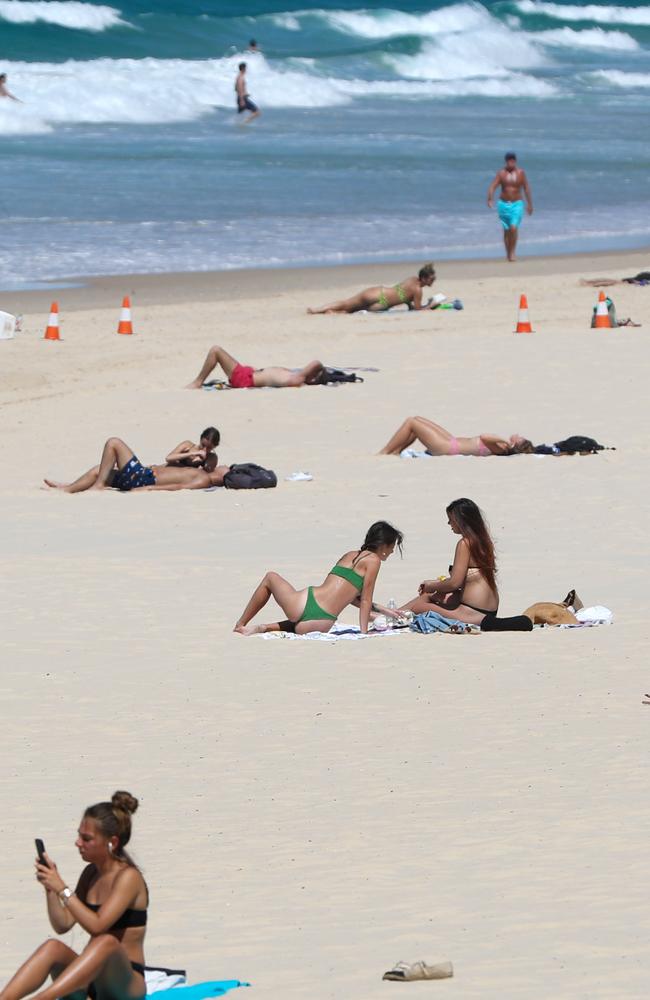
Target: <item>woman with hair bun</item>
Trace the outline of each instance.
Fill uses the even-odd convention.
[[[450,503],[446,510],[449,525],[453,533],[461,536],[456,546],[453,565],[449,566],[449,576],[433,580],[424,580],[419,587],[419,595],[399,610],[409,610],[416,614],[434,610],[444,616],[472,624],[480,625],[486,617],[495,615],[499,605],[499,596],[496,581],[496,568],[494,546],[481,511],[473,500],[461,498]]]
[[[367,633],[372,608],[372,601],[376,579],[381,565],[393,552],[396,546],[402,551],[403,534],[385,521],[378,521],[370,527],[360,549],[350,551],[343,555],[329,572],[321,585],[297,590],[278,573],[268,572],[257,587],[233,630],[245,635],[277,631],[287,631],[300,634],[314,631],[328,633],[344,608],[351,604],[359,608],[359,625],[362,633]],[[272,596],[287,616],[285,621],[254,626],[248,624],[268,602]]]
[[[31,994],[39,1000],[53,1000],[74,995],[74,1000],[88,996],[94,1000],[140,1000],[146,994],[143,945],[147,922],[148,890],[140,871],[125,849],[131,837],[131,816],[137,809],[139,801],[128,792],[116,791],[110,802],[101,802],[86,808],[79,826],[76,847],[86,865],[74,889],[69,888],[50,855],[44,854],[46,864],[36,860],[36,877],[45,890],[48,917],[56,934],[64,934],[77,924],[91,936],[80,955],[61,941],[50,939],[41,944],[14,975],[0,994],[0,1000],[18,1000]],[[53,984],[42,988],[49,976]]]

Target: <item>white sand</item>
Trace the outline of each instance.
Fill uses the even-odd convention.
[[[647,746],[650,709],[640,702],[650,683],[647,667],[647,413],[650,288],[612,288],[619,314],[644,323],[640,329],[589,330],[596,290],[577,286],[579,276],[632,274],[648,265],[647,253],[594,257],[439,265],[436,289],[463,300],[465,311],[380,316],[306,317],[305,308],[376,281],[398,280],[414,270],[406,266],[105,280],[52,294],[60,303],[63,343],[42,341],[50,295],[3,293],[0,309],[25,312],[25,331],[0,347],[5,469],[0,495],[4,580],[0,614],[3,656],[2,981],[48,932],[45,908],[31,870],[34,836],[41,836],[71,883],[81,867],[72,842],[83,806],[125,787],[141,798],[133,844],[153,896],[146,952],[149,963],[186,966],[191,978],[239,978],[251,981],[259,998],[382,998],[403,989],[380,979],[396,959],[453,960],[455,979],[404,990],[473,1000],[640,998],[647,994],[648,886]],[[423,577],[444,572],[454,550],[444,506],[461,494],[475,499],[487,513],[498,549],[502,614],[518,613],[535,600],[559,600],[575,585],[585,602],[607,604],[617,616],[611,628],[512,635],[405,637],[333,645],[244,639],[229,631],[264,570],[277,569],[297,586],[318,582],[343,551],[359,545],[370,522],[386,517],[406,533],[405,553],[383,566],[376,595],[407,600]],[[159,461],[175,443],[212,423],[222,430],[221,461],[256,461],[277,470],[277,491],[66,495],[39,490],[41,476],[72,477],[98,461],[105,437],[121,435],[144,461]],[[586,433],[618,449],[588,458],[437,459],[406,462],[374,455],[407,414],[423,413],[459,434],[522,432],[537,442]],[[363,385],[276,391],[184,392],[215,341],[247,363],[299,365],[316,356],[331,364],[376,366]],[[136,337],[115,335],[121,294],[132,291]],[[519,293],[528,294],[535,335],[513,336]],[[312,483],[285,483],[283,476],[306,468]],[[260,620],[284,617],[270,604]]]

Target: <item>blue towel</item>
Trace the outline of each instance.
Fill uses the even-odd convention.
[[[177,986],[167,990],[156,991],[155,996],[169,1000],[205,1000],[209,998],[222,996],[229,991],[236,988],[249,986],[250,984],[236,980],[227,980],[223,981],[209,981],[186,986]],[[173,993],[173,998],[167,996]]]
[[[422,633],[427,634],[435,632],[447,632],[454,626],[461,626],[463,630],[467,627],[467,623],[440,615],[438,612],[432,610],[416,615],[409,627],[411,630]]]

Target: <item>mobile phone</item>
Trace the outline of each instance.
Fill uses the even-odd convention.
[[[45,855],[45,849],[43,840],[39,838],[35,839],[35,844],[38,857],[39,863],[49,868]]]

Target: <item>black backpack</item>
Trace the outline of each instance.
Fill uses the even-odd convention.
[[[601,445],[594,439],[590,437],[579,435],[573,435],[564,440],[555,443],[555,447],[562,453],[574,454],[577,453],[595,453],[601,450],[605,450],[606,446]]]
[[[357,375],[353,372],[346,372],[336,369],[327,367],[323,367],[323,369],[319,376],[314,380],[314,384],[329,384],[340,383],[363,382],[363,378]]]
[[[253,463],[232,464],[223,479],[223,486],[228,489],[260,489],[273,488],[277,486],[277,477],[274,472]]]

